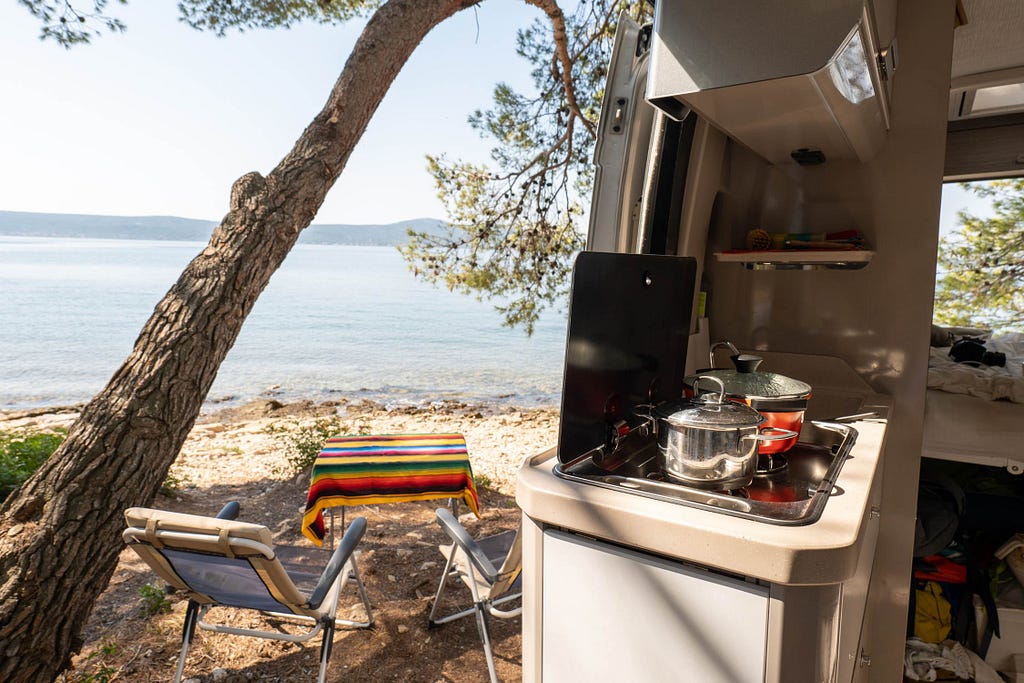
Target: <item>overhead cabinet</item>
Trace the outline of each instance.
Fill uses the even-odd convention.
[[[895,51],[888,45],[883,51],[877,44],[870,6],[856,0],[782,0],[760,3],[723,3],[716,0],[662,0],[657,3],[651,51],[651,66],[646,98],[672,118],[681,118],[690,108],[772,164],[816,164],[837,159],[868,161],[878,152],[888,131],[888,114],[884,75],[895,67]]]

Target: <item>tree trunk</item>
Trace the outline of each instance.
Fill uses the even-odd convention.
[[[197,416],[220,365],[260,293],[316,212],[346,163],[383,96],[414,49],[435,25],[476,0],[389,0],[369,21],[331,92],[325,107],[302,134],[291,151],[266,178],[255,172],[244,175],[232,187],[229,212],[215,230],[207,247],[189,264],[143,328],[130,355],[101,392],[83,410],[60,449],[0,508],[0,681],[52,681],[69,663],[71,654],[81,646],[80,633],[95,600],[108,583],[122,548],[123,509],[148,503],[155,496]]]

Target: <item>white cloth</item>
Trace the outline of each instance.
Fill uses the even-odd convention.
[[[979,655],[970,650],[965,650],[970,658],[974,669],[974,683],[1005,683],[1003,678],[993,667],[979,657]]]
[[[917,681],[937,681],[937,669],[951,672],[962,679],[973,679],[974,667],[966,649],[958,642],[947,640],[939,644],[927,643],[917,638],[910,638],[906,641],[905,658],[905,677]]]
[[[927,643],[917,638],[910,638],[906,641],[905,658],[905,675],[907,679],[917,681],[937,681],[938,669],[953,673],[960,679],[971,680],[977,683],[1003,683],[1003,680],[996,671],[975,653],[954,640],[946,640],[939,644]]]
[[[1005,367],[993,366],[977,366],[955,362],[949,356],[949,348],[931,347],[927,384],[929,388],[957,394],[965,394],[989,400],[1002,399],[1024,404],[1024,333],[1007,333],[984,342],[987,350],[1006,354],[1007,361]]]

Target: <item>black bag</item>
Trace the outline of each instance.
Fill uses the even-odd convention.
[[[987,351],[984,343],[979,339],[967,337],[954,342],[948,355],[956,362],[980,364],[988,366],[1005,366],[1006,358],[1004,353]]]
[[[961,487],[950,477],[942,473],[922,471],[918,499],[913,557],[924,557],[936,554],[944,548],[953,540],[965,508],[965,495]]]

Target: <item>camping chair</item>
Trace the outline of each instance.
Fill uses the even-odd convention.
[[[499,610],[497,606],[521,597],[521,579],[522,563],[520,530],[504,532],[475,541],[447,508],[437,508],[436,513],[438,523],[454,543],[438,548],[446,558],[446,563],[428,620],[429,627],[449,622],[471,614],[475,615],[487,662],[491,683],[497,683],[493,655],[489,636],[487,620],[488,615],[500,618],[514,618],[521,614],[522,606],[509,610]],[[439,618],[434,617],[449,576],[457,576],[468,586],[472,594],[473,607]]]
[[[196,626],[210,631],[302,643],[322,632],[318,683],[324,682],[336,625],[367,627],[373,624],[371,607],[356,566],[354,551],[365,531],[366,523],[362,517],[353,520],[320,576],[287,570],[275,549],[268,529],[260,525],[234,521],[239,509],[238,503],[231,502],[214,518],[142,508],[131,508],[125,511],[127,528],[123,533],[124,540],[163,580],[189,597],[182,633],[182,645],[174,678],[175,683],[181,680],[187,653]],[[304,624],[309,629],[299,634],[236,627],[203,621],[209,609],[220,606],[255,610]],[[366,622],[336,619],[338,597],[343,584],[350,582],[356,583],[366,614]]]

